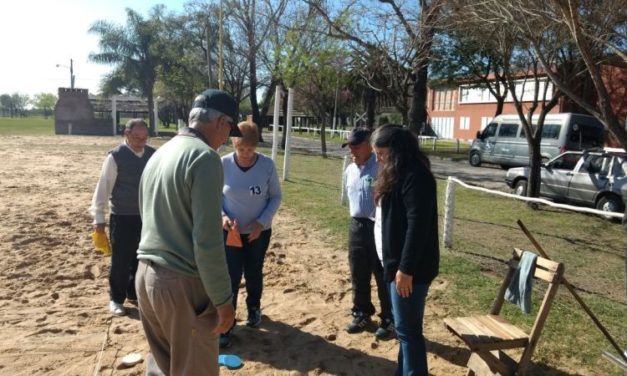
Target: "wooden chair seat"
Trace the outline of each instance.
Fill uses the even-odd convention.
[[[465,342],[468,347],[473,351],[487,351],[499,349],[507,349],[524,347],[528,344],[529,337],[526,333],[517,327],[511,324],[501,316],[493,315],[449,318],[444,320],[445,326],[452,332]]]

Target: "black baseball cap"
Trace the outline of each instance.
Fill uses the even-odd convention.
[[[368,141],[371,133],[370,129],[362,127],[358,127],[352,129],[347,139],[347,142],[342,144],[341,147],[343,148],[349,145],[358,145],[364,142],[364,141]]]
[[[237,125],[238,117],[237,103],[231,95],[223,91],[215,89],[207,89],[197,96],[192,104],[192,108],[214,109],[230,117],[233,122],[230,133],[230,137],[243,137]]]

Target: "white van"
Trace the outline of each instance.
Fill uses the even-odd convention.
[[[469,152],[469,161],[472,166],[479,166],[484,162],[497,164],[504,168],[519,166],[528,166],[529,162],[528,146],[524,130],[519,117],[516,113],[515,115],[500,115],[494,118],[483,130],[478,132]],[[548,160],[566,151],[603,147],[605,136],[605,128],[602,123],[592,116],[572,113],[546,114],[542,131],[541,148],[542,158]],[[537,122],[538,114],[532,118],[532,126]]]

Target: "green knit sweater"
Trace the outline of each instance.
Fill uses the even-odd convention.
[[[223,173],[220,156],[199,138],[193,137],[177,136],[158,149],[145,167],[140,184],[139,196],[140,210],[143,223],[141,239],[138,251],[138,258],[149,260],[159,265],[190,276],[196,276],[200,278],[211,301],[217,307],[231,302],[232,295],[224,248],[221,216],[223,177]]]

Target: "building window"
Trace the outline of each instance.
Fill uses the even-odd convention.
[[[459,129],[462,130],[469,130],[470,128],[470,117],[460,117],[460,125]]]
[[[450,117],[433,117],[431,125],[433,130],[438,138],[442,138],[451,139],[453,138],[454,130],[454,118]]]
[[[453,110],[453,91],[446,88],[440,89],[433,89],[433,105],[432,109],[435,111],[449,111]]]
[[[487,87],[478,87],[474,85],[463,85],[459,87],[459,104],[486,103],[496,103],[496,99],[492,94]],[[517,80],[515,83],[515,89],[518,99],[524,102],[534,100],[536,83],[534,79],[528,79],[526,80]],[[545,87],[547,90],[547,100],[550,100],[554,91],[552,83],[546,78],[543,78],[538,81],[538,100],[543,98]],[[505,100],[507,102],[511,102],[514,100],[509,92]],[[503,85],[501,92],[505,92],[505,88]]]

